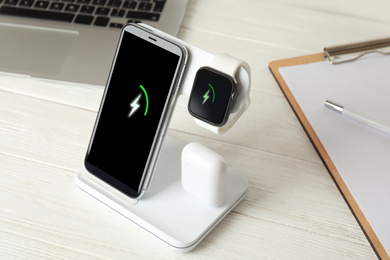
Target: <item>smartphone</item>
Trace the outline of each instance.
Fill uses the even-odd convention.
[[[129,24],[122,30],[119,42],[103,96],[85,159],[85,167],[88,172],[125,194],[132,198],[140,198],[149,186],[158,157],[165,132],[168,126],[175,102],[181,78],[186,64],[187,54],[185,47],[164,38],[137,24]]]

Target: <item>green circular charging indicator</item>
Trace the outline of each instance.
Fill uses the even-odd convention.
[[[141,84],[140,87],[143,91],[145,95],[146,101],[146,108],[144,114],[144,116],[146,116],[148,111],[149,103],[148,97],[147,93],[145,89]]]
[[[214,104],[215,97],[215,93],[214,89],[210,83],[209,85],[211,88],[213,92],[213,97],[212,101]]]

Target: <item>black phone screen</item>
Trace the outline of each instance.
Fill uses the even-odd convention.
[[[104,95],[95,127],[85,160],[86,169],[99,178],[132,197],[137,196],[140,191],[142,178],[148,167],[149,161],[153,154],[154,145],[158,138],[169,104],[173,91],[175,75],[179,66],[180,56],[173,53],[153,43],[128,32],[124,31],[120,45]]]

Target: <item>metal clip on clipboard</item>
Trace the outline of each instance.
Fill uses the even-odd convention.
[[[324,50],[326,57],[331,64],[338,64],[353,61],[358,59],[368,54],[375,53],[379,53],[385,55],[390,55],[390,38],[386,38],[384,39],[369,41],[358,43],[343,45],[331,47],[325,47]]]

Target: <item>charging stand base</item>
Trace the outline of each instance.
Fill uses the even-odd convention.
[[[178,250],[186,252],[194,248],[243,198],[247,192],[248,188],[248,183],[245,177],[230,168],[228,170],[227,189],[225,202],[219,206],[215,207],[207,205],[183,189],[181,183],[181,152],[185,144],[167,135],[164,140],[159,160],[154,175],[152,182],[148,190],[140,200],[132,200],[117,191],[90,174],[84,169],[77,174],[75,181],[78,187],[100,201],[124,216],[172,248]]]

